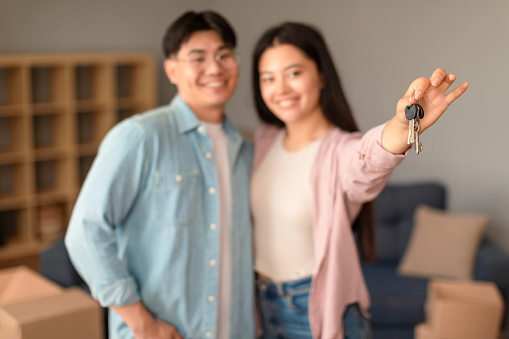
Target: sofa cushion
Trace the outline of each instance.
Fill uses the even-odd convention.
[[[474,259],[489,222],[489,217],[482,215],[452,213],[438,210],[422,205],[416,210],[415,219],[415,224],[408,247],[398,267],[398,273],[409,276],[429,278],[438,277],[465,279],[473,279]]]
[[[363,271],[370,294],[371,300],[371,307],[369,311],[371,313],[373,326],[381,325],[388,326],[392,325],[401,326],[411,326],[424,321],[424,310],[423,306],[425,302],[427,290],[427,279],[404,277],[397,275],[396,271],[397,261],[391,260],[384,261],[363,265]]]

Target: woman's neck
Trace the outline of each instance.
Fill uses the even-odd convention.
[[[325,135],[333,125],[327,120],[323,114],[316,114],[306,119],[302,119],[292,123],[286,124],[286,134],[283,141],[284,148],[288,151],[297,151],[305,147],[316,140],[319,139]]]

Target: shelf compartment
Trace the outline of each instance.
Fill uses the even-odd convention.
[[[33,104],[52,103],[57,103],[65,101],[65,93],[66,89],[65,84],[65,70],[63,66],[35,66],[31,68],[31,100]]]
[[[147,84],[146,77],[145,78],[146,70],[142,67],[145,67],[141,64],[133,63],[124,63],[116,65],[116,91],[118,99],[123,99],[130,98],[132,99],[140,97],[144,91]]]
[[[108,96],[108,75],[106,66],[90,64],[84,64],[75,66],[75,80],[76,86],[75,98],[78,102],[87,101],[100,101],[106,99]]]
[[[27,209],[14,209],[12,210],[6,210],[0,211],[0,247],[7,246],[14,243],[18,243],[22,242],[26,239],[28,239],[28,224]]]
[[[111,127],[113,123],[110,114],[102,110],[91,110],[89,111],[80,111],[77,115],[76,130],[77,142],[79,145],[94,144],[99,144],[102,139]]]
[[[25,133],[26,129],[23,124],[23,118],[11,116],[12,117],[0,117],[0,155],[18,152],[23,150],[25,146],[25,142],[26,138]]]
[[[65,148],[70,142],[69,128],[67,128],[68,124],[69,116],[64,114],[43,114],[33,116],[33,146],[36,150],[56,148]]]
[[[51,160],[40,160],[35,163],[35,168],[36,190],[37,194],[58,193],[65,192],[72,187],[70,183],[71,173],[70,174],[71,168],[69,159],[53,159]]]
[[[83,184],[95,158],[95,156],[91,155],[83,155],[78,158],[79,165],[78,163],[79,173],[79,177],[80,183],[79,181],[80,186]]]
[[[23,91],[22,82],[22,74],[21,67],[8,67],[0,67],[0,106],[7,106],[20,105],[23,101],[22,95]]]
[[[21,163],[14,163],[10,164],[0,164],[0,200],[7,199],[18,198],[26,195],[27,191],[27,180],[26,176],[27,174],[26,165]]]
[[[120,121],[131,116],[135,114],[141,113],[143,111],[136,109],[118,109],[117,112],[117,121]]]

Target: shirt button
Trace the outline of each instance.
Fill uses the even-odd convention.
[[[215,266],[216,264],[216,260],[212,260],[214,259],[210,260],[210,264],[211,266]]]
[[[206,156],[206,158],[210,159],[212,156],[213,155],[209,152],[207,152],[205,156]]]
[[[211,187],[209,190],[210,195],[211,194],[215,194],[216,191],[215,188]]]
[[[210,229],[215,230],[217,227],[218,226],[214,223],[213,223],[211,224],[210,225]]]
[[[207,332],[206,335],[206,337],[212,337],[212,332]]]
[[[204,126],[199,126],[197,129],[197,130],[199,133],[203,133],[204,128],[202,127]]]
[[[213,296],[209,296],[208,299],[209,302],[213,302],[215,299],[215,297]]]
[[[182,176],[181,175],[177,175],[175,179],[176,179],[177,182],[181,182],[182,180]]]

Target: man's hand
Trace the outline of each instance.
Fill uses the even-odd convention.
[[[184,339],[177,331],[173,326],[160,320],[155,320],[152,325],[148,328],[146,328],[144,333],[135,333],[135,339]]]
[[[134,304],[122,306],[113,306],[111,307],[125,322],[133,332],[135,336],[135,339],[184,339],[177,331],[175,327],[161,320],[154,318],[141,302],[138,302]]]

